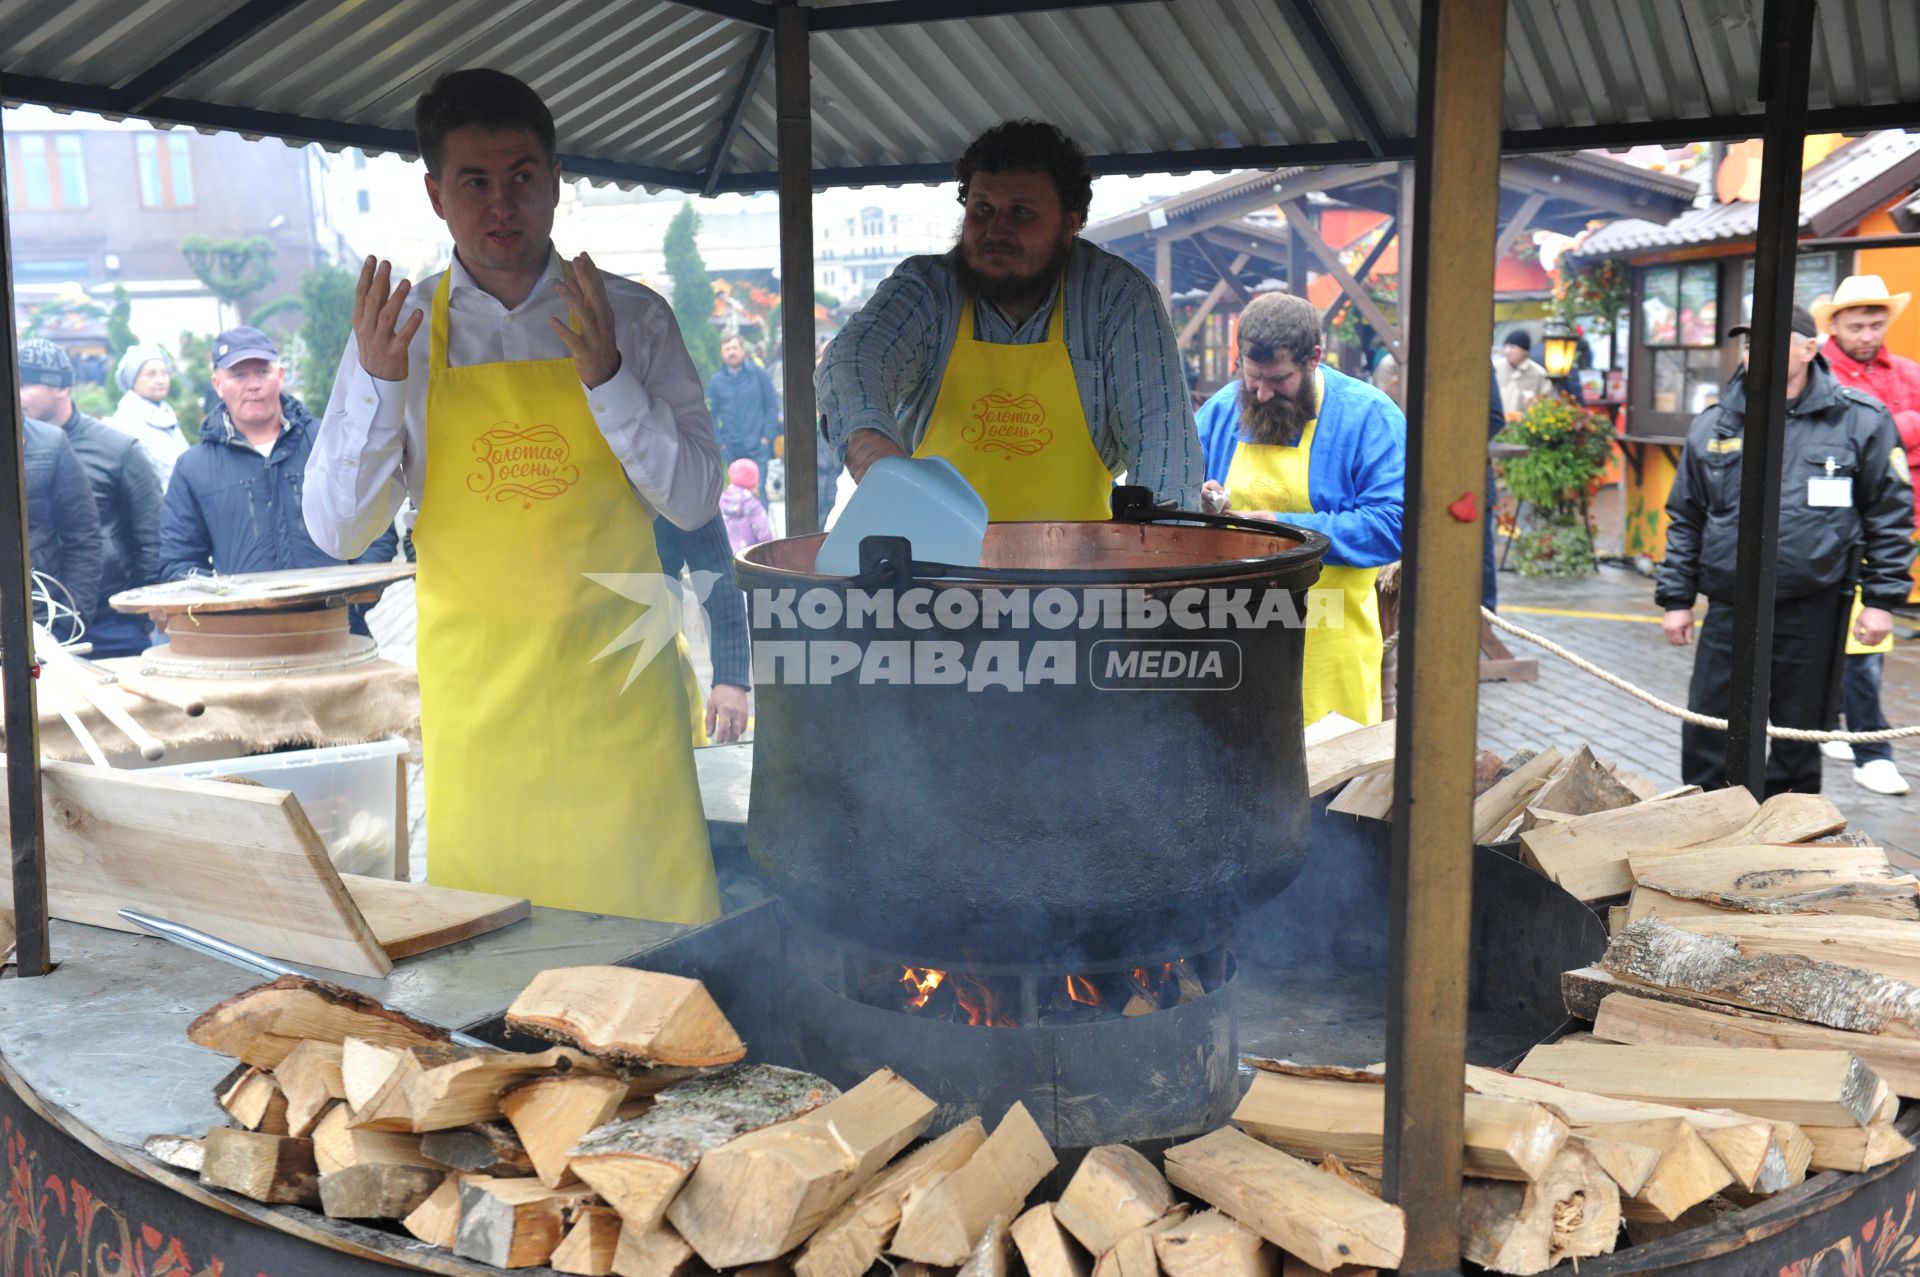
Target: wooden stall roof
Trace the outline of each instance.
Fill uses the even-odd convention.
[[[775,186],[775,92],[769,62],[773,6],[759,0],[8,0],[0,99],[303,141],[409,153],[411,101],[439,71],[491,64],[527,79],[554,107],[569,168],[576,176],[687,190],[765,190]],[[1419,5],[1408,0],[818,0],[811,7],[815,182],[820,185],[943,181],[963,143],[999,119],[1025,115],[1053,120],[1087,145],[1099,172],[1155,172],[1364,162],[1412,155]],[[1553,5],[1511,0],[1505,56],[1503,149],[1512,154],[1758,134],[1761,0],[1601,0]],[[1920,46],[1920,7],[1907,0],[1825,0],[1818,11],[1810,98],[1816,132],[1920,125],[1920,60],[1898,55]]]

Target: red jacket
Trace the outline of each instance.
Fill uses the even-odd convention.
[[[1835,341],[1828,340],[1821,349],[1834,375],[1841,383],[1873,395],[1890,409],[1906,454],[1910,476],[1920,470],[1920,362],[1889,354],[1883,347],[1869,364],[1852,359]],[[1920,494],[1916,494],[1915,526],[1920,529]]]

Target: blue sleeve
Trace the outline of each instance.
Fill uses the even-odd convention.
[[[1322,532],[1331,540],[1326,562],[1335,566],[1378,567],[1401,557],[1405,486],[1406,424],[1403,415],[1382,395],[1376,400],[1371,396],[1350,406],[1341,416],[1342,432],[1351,432],[1350,447],[1338,449],[1331,459],[1337,468],[1323,475],[1309,472],[1312,501],[1326,513],[1286,513],[1286,521]]]
[[[1239,421],[1238,380],[1234,379],[1206,401],[1195,415],[1204,463],[1204,479],[1224,484],[1237,446]]]
[[[733,553],[721,515],[716,514],[709,522],[686,534],[686,562],[695,575],[696,589],[702,582],[701,574],[711,574],[711,588],[702,600],[707,615],[713,683],[751,689],[749,637],[744,593],[738,585],[733,569]]]
[[[178,463],[163,499],[160,533],[160,580],[165,581],[183,579],[197,571],[205,574],[212,566],[212,538],[190,477],[182,472],[188,468]]]

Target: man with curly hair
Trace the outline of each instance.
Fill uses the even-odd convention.
[[[944,456],[974,485],[995,521],[1106,519],[1115,474],[1153,490],[1157,500],[1195,509],[1202,475],[1191,406],[1170,317],[1150,280],[1133,265],[1078,238],[1091,201],[1091,176],[1084,150],[1052,124],[1022,119],[997,125],[971,143],[955,165],[963,217],[953,249],[904,261],[834,340],[815,378],[827,441],[858,481],[880,457]]]

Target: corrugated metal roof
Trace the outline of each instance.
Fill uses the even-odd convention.
[[[721,141],[721,189],[762,189],[774,184],[774,78],[761,56],[773,10],[759,0],[5,0],[7,41],[0,53],[0,97],[370,149],[407,149],[411,100],[440,70],[487,63],[523,76],[553,104],[575,174],[697,189],[708,180]],[[1412,154],[1418,0],[1144,0],[1100,6],[1080,0],[950,0],[910,10],[894,0],[815,0],[813,51],[814,163],[821,183],[940,180],[963,143],[996,121],[1021,114],[1051,119],[1082,140],[1104,173],[1354,162]],[[1506,143],[1509,150],[1566,150],[1688,136],[1736,136],[1758,132],[1759,0],[1512,0],[1507,44]],[[1832,130],[1920,124],[1920,8],[1913,0],[1821,0],[1813,69],[1814,128]],[[920,14],[1007,9],[1007,13],[922,23]],[[741,127],[725,131],[738,103]]]
[[[1846,143],[1807,170],[1802,179],[1800,226],[1801,232],[1828,236],[1842,232],[1863,214],[1920,185],[1920,134],[1883,130]],[[1757,228],[1758,204],[1749,202],[1713,203],[1689,211],[1663,225],[1637,219],[1618,220],[1594,232],[1581,246],[1578,255],[1592,259],[1754,237]]]

